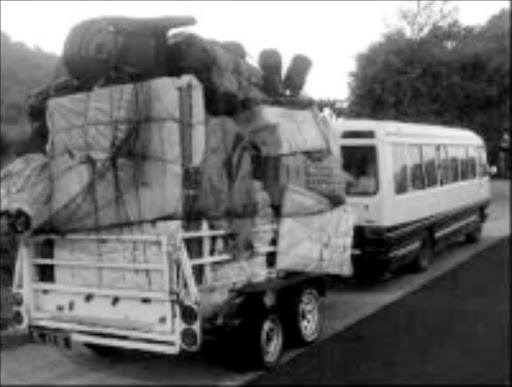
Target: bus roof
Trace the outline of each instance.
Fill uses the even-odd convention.
[[[354,131],[354,136],[349,138],[365,138],[362,136],[358,136],[356,132],[360,133],[364,132],[368,134],[372,137],[382,139],[388,137],[435,139],[445,139],[462,140],[481,143],[482,139],[474,132],[468,129],[455,127],[451,127],[419,123],[412,123],[393,121],[378,120],[358,119],[339,119],[333,125],[335,129],[341,136],[343,132]]]

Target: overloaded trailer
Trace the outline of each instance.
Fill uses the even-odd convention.
[[[45,91],[43,114],[36,115],[34,125],[47,128],[49,141],[45,154],[26,156],[2,172],[2,182],[11,181],[10,188],[2,194],[2,208],[18,208],[30,219],[30,229],[22,238],[14,275],[14,315],[17,326],[27,328],[34,339],[59,342],[69,347],[76,340],[103,354],[117,347],[170,354],[199,350],[207,335],[235,337],[252,364],[269,367],[277,364],[285,341],[304,345],[318,340],[322,325],[321,297],[326,293],[325,278],[329,275],[352,275],[350,252],[354,217],[344,203],[344,184],[335,132],[311,103],[294,93],[270,97],[256,87],[250,94],[264,96],[255,103],[247,103],[247,91],[226,95],[221,79],[228,83],[233,66],[216,65],[214,82],[195,72],[197,63],[186,57],[187,51],[171,45],[184,42],[175,36],[168,40],[174,51],[172,74],[107,78],[91,87],[73,87],[62,93]],[[227,64],[244,60],[236,50],[236,61],[214,43],[199,41]],[[219,111],[218,98],[228,98],[231,109]]]

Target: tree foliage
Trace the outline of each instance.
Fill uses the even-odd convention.
[[[6,33],[1,32],[1,66],[0,99],[1,119],[0,142],[0,164],[20,153],[25,153],[34,149],[34,144],[28,122],[26,98],[30,92],[48,83],[52,78],[58,57],[44,52],[38,48],[32,49],[22,43],[13,41]]]
[[[487,142],[492,162],[496,159],[499,141],[510,126],[510,9],[504,9],[490,18],[483,26],[463,26],[453,17],[443,17],[442,22],[431,15],[426,20],[436,21],[431,23],[421,22],[421,28],[403,27],[397,28],[384,36],[382,40],[370,46],[368,50],[358,56],[356,70],[351,76],[348,116],[428,123],[467,127],[481,134]]]
[[[16,123],[23,121],[26,110],[26,97],[29,92],[47,83],[52,76],[58,59],[58,57],[44,52],[38,48],[32,49],[20,42],[15,42],[5,33],[1,31],[1,118],[2,122]]]

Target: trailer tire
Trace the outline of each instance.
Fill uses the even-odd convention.
[[[246,364],[249,368],[266,369],[274,368],[278,364],[283,350],[284,336],[283,327],[279,315],[271,311],[267,311],[258,316],[252,315],[253,319],[246,321],[243,333],[248,343]]]
[[[303,346],[311,344],[317,341],[322,331],[323,323],[323,319],[320,296],[318,291],[314,286],[306,285],[297,290],[284,302],[283,319],[285,323],[285,329],[289,343],[295,346]]]

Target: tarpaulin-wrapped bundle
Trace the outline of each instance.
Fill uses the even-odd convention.
[[[303,109],[293,109],[275,106],[262,105],[237,115],[237,122],[246,134],[250,142],[256,146],[260,153],[261,157],[259,165],[254,166],[271,198],[273,206],[281,207],[283,192],[288,184],[293,184],[318,193],[330,199],[333,205],[338,205],[344,203],[344,180],[341,169],[341,162],[333,131],[320,117],[315,108]],[[298,208],[294,211],[298,216],[302,209]]]
[[[137,223],[162,218],[181,218],[183,202],[181,185],[183,172],[183,148],[189,149],[191,166],[199,164],[204,145],[204,115],[201,85],[192,77],[176,78],[164,78],[133,84],[127,84],[95,89],[88,93],[82,93],[51,99],[48,105],[48,122],[51,138],[48,151],[50,160],[50,175],[52,190],[50,205],[51,216],[45,227],[63,232],[75,230],[98,229],[116,225]],[[181,144],[185,137],[189,139],[189,144]],[[189,135],[183,136],[185,130]]]
[[[0,175],[0,211],[3,216],[11,217],[14,222],[16,221],[15,217],[19,215],[28,216],[30,228],[37,228],[48,219],[49,215],[50,183],[49,185],[49,160],[45,155],[38,153],[24,155],[18,158],[1,170]]]
[[[251,142],[255,143],[260,149],[263,156],[283,155],[301,152],[322,151],[328,150],[337,155],[333,130],[326,126],[315,107],[303,109],[298,109],[267,105],[260,105],[252,109],[242,112],[236,116],[237,122],[248,135]]]
[[[252,187],[253,169],[247,142],[240,128],[234,120],[226,116],[218,117],[208,116],[206,128],[206,144],[203,162],[201,168],[201,183],[198,204],[200,213],[210,219],[225,217],[253,217],[257,211],[256,194]]]
[[[349,207],[345,206],[331,207],[327,201],[323,201],[321,197],[315,198],[311,191],[306,191],[291,185],[285,194],[283,205],[283,213],[295,213],[299,206],[304,206],[306,215],[282,216],[279,228],[278,257],[276,264],[276,269],[286,271],[307,272],[333,274],[345,276],[351,276],[353,272],[352,262],[350,257],[351,251],[353,223],[353,215]]]
[[[64,76],[52,82],[29,93],[27,99],[28,115],[31,128],[32,136],[40,140],[42,145],[41,150],[45,149],[45,145],[47,144],[49,135],[46,118],[47,106],[48,100],[53,97],[71,94],[88,90],[87,86],[68,76]],[[59,62],[58,68],[63,67]]]
[[[343,204],[345,201],[345,180],[340,167],[340,159],[325,151],[314,151],[312,152],[304,152],[286,155],[268,157],[262,165],[263,181],[271,196],[273,205],[277,206],[281,206],[285,189],[288,185],[292,184],[318,194],[324,198],[329,200],[334,206]],[[295,214],[304,214],[303,209],[299,208],[294,210]]]
[[[261,70],[247,62],[235,51],[219,42],[203,38],[197,35],[190,33],[179,32],[172,35],[168,38],[167,55],[167,76],[178,76],[182,74],[194,74],[204,87],[205,95],[205,107],[209,114],[216,115],[231,115],[261,102],[266,97],[261,90],[262,82],[262,74]]]
[[[148,77],[160,77],[166,75],[166,35],[169,29],[196,24],[193,17],[174,16],[172,17],[144,18],[110,17],[104,17],[89,19],[78,24],[70,31],[64,46],[63,58],[70,75],[86,83],[93,83],[99,81],[111,81],[116,78],[135,77],[130,79],[148,79]]]

